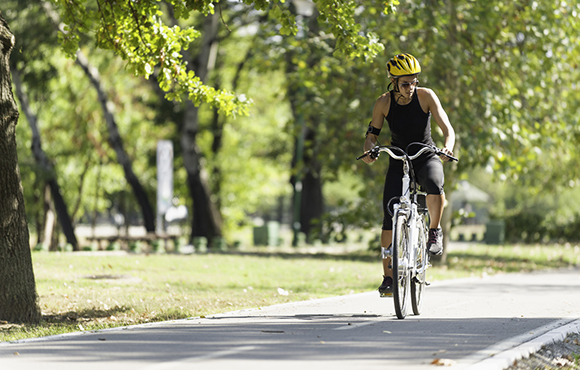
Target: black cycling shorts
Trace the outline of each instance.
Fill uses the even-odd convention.
[[[444,193],[444,177],[443,164],[441,160],[438,156],[433,154],[424,159],[420,158],[412,163],[416,178],[423,191],[430,195],[439,195]],[[382,230],[392,230],[392,217],[388,212],[387,208],[390,199],[397,198],[390,203],[391,213],[393,209],[393,204],[398,203],[398,199],[402,194],[403,161],[390,158],[388,170],[386,175],[383,198],[383,206],[384,216]]]

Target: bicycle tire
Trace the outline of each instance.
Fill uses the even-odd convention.
[[[393,244],[392,248],[393,294],[396,315],[400,320],[406,317],[408,309],[408,297],[410,290],[410,267],[409,254],[409,227],[407,222],[408,216],[397,211],[395,219]]]
[[[423,303],[423,294],[426,284],[426,271],[429,261],[428,262],[427,242],[428,232],[425,215],[420,215],[418,218],[418,226],[417,224],[418,236],[417,252],[415,257],[416,275],[412,278],[411,285],[411,304],[414,315],[420,315]]]

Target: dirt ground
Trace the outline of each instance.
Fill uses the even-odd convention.
[[[515,361],[513,365],[505,370],[549,370],[553,369],[580,370],[580,333],[569,334],[563,341],[557,342],[544,346],[537,352],[533,354],[528,358]]]

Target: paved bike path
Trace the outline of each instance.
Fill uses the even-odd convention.
[[[208,317],[46,338],[0,345],[0,369],[84,369],[124,369],[166,370],[185,369],[315,369],[330,366],[334,369],[434,369],[433,362],[452,365],[453,369],[476,367],[487,369],[500,369],[523,352],[536,347],[544,341],[563,336],[566,331],[580,330],[580,270],[569,270],[546,273],[496,275],[484,278],[462,279],[433,283],[427,290],[423,314],[399,320],[395,318],[392,298],[378,298],[378,292],[373,292],[231,312]]]

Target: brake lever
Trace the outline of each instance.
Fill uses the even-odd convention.
[[[356,160],[359,160],[367,156],[369,156],[373,159],[377,159],[380,155],[380,151],[378,151],[377,147],[371,149],[362,155],[356,158]]]

